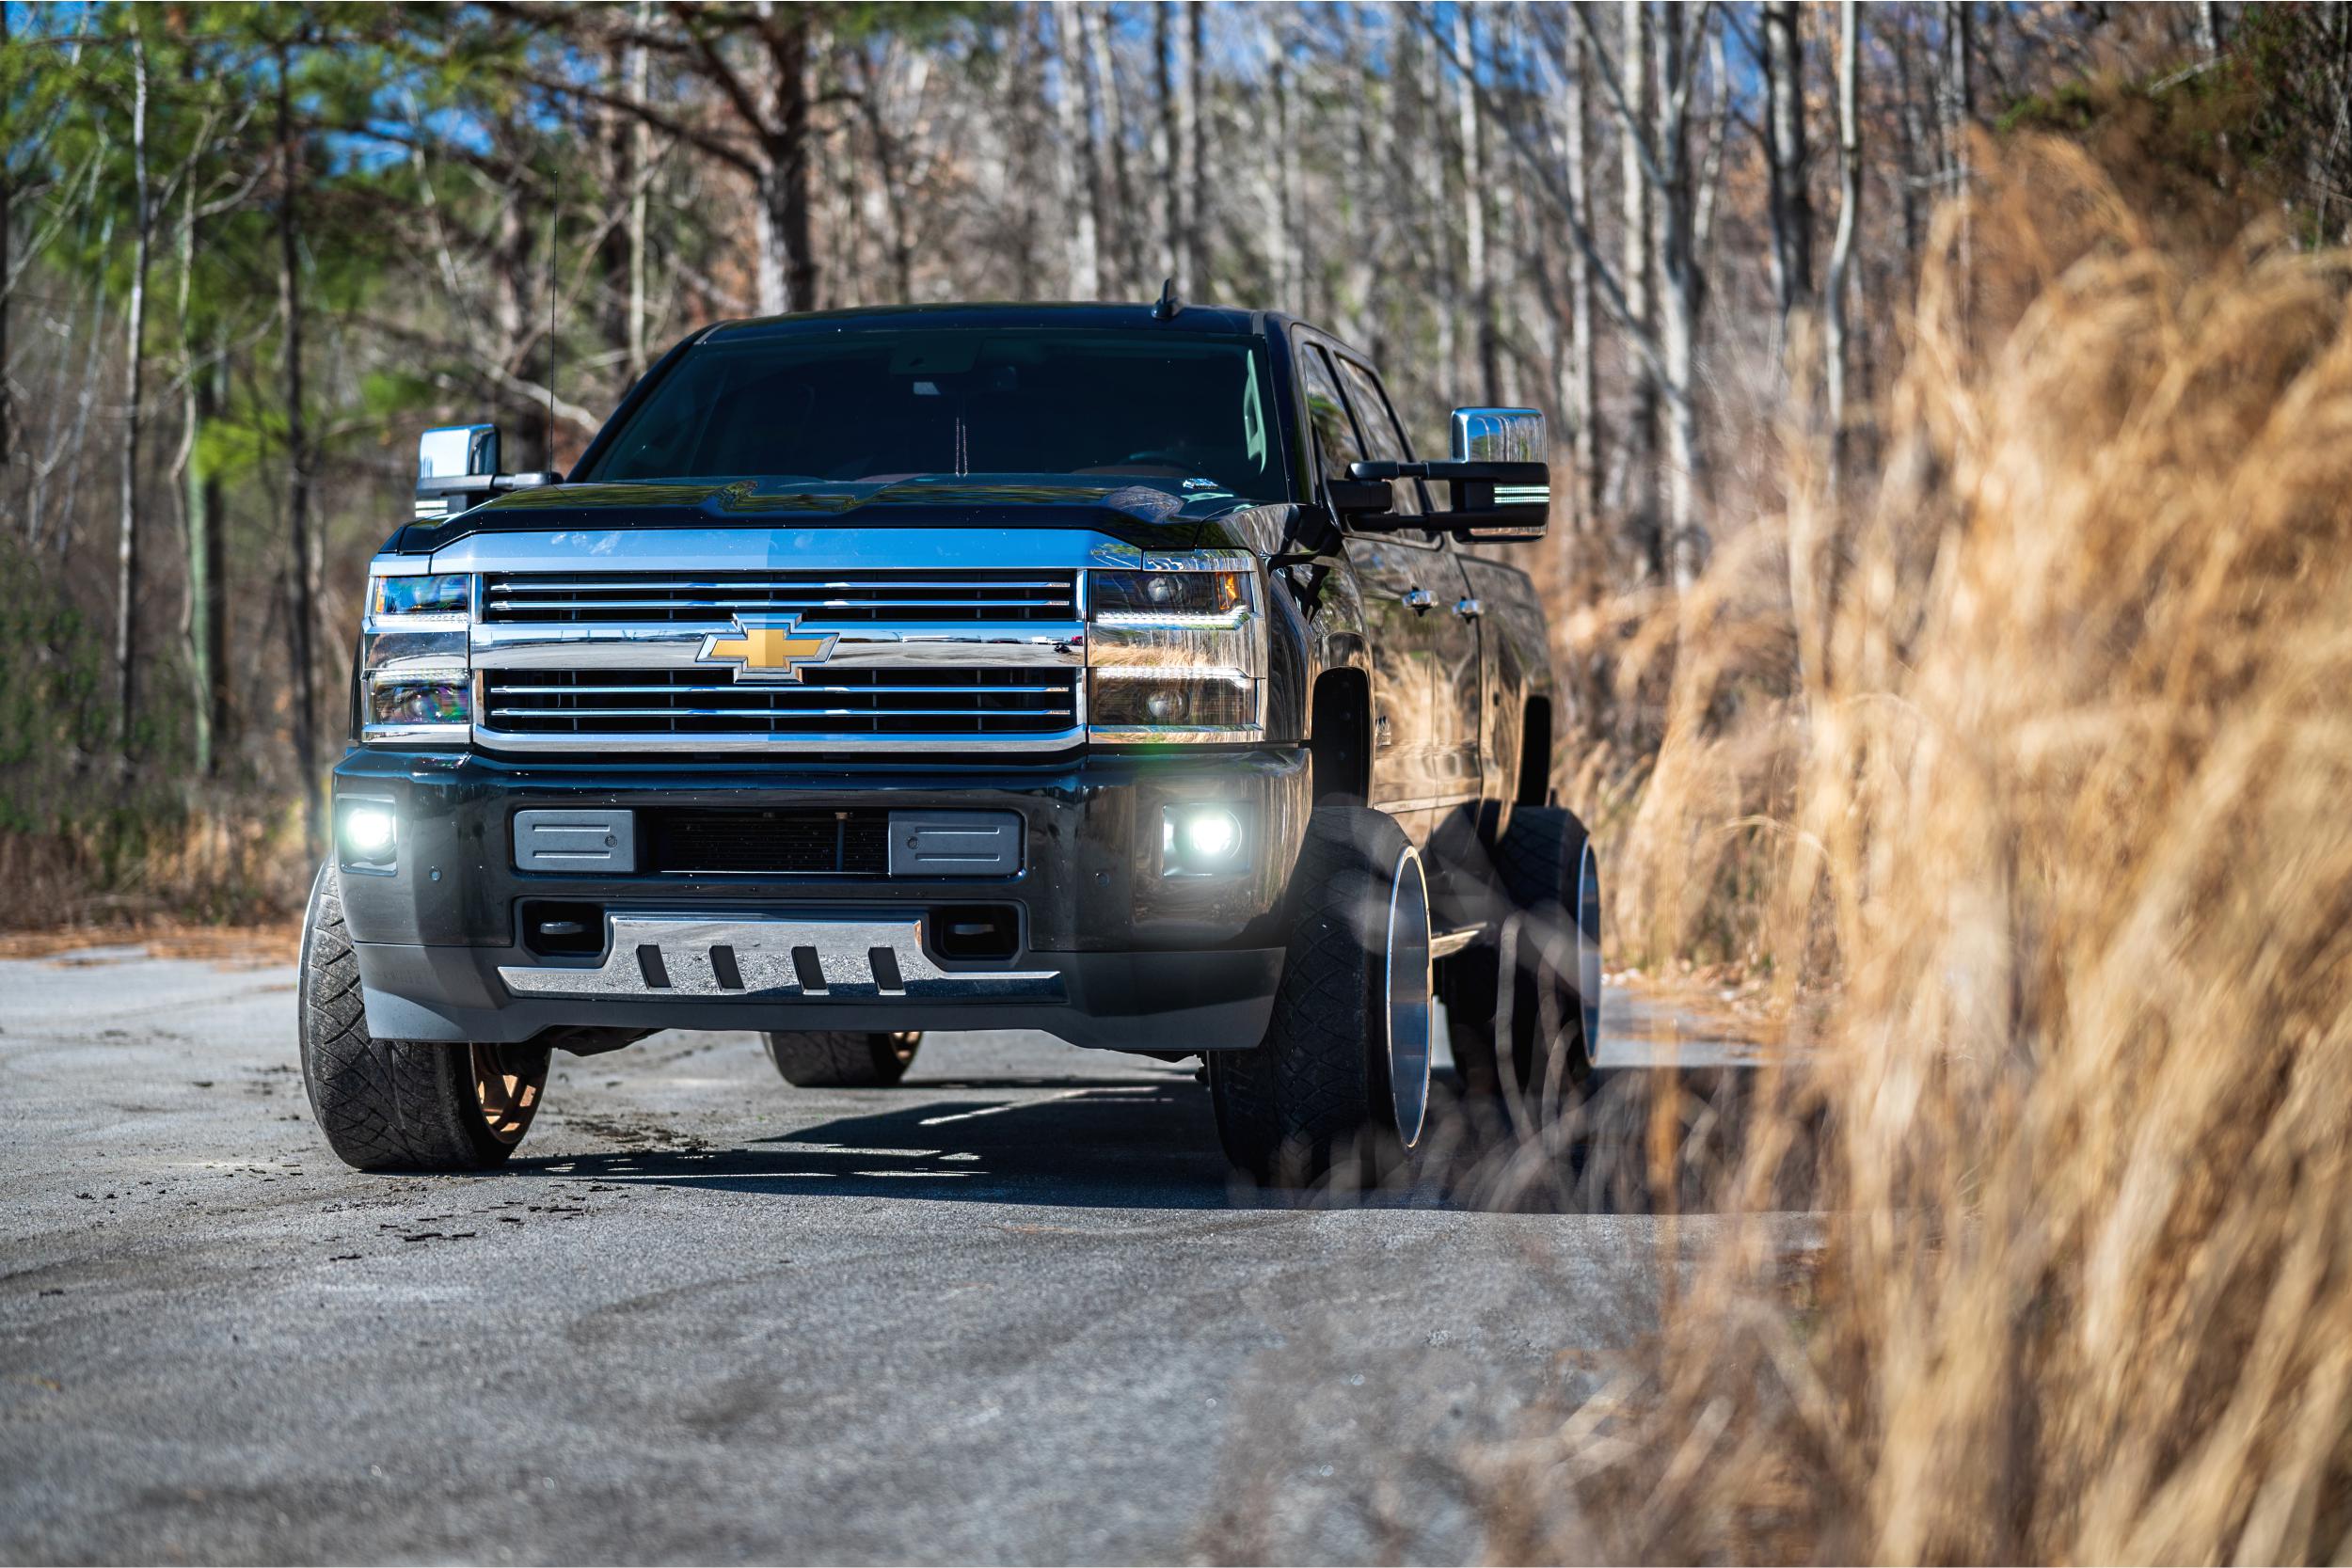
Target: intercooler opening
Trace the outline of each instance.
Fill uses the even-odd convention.
[[[889,871],[889,813],[881,809],[788,809],[744,811],[677,809],[653,813],[653,870],[673,873],[882,877]]]

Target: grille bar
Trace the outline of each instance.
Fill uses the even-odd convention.
[[[1029,622],[1075,618],[1077,574],[1013,570],[952,578],[886,573],[652,573],[622,577],[490,575],[485,581],[483,617],[485,624],[561,625],[617,619],[612,611],[628,611],[627,619],[660,622],[723,620],[737,612],[822,613],[828,623],[861,623],[909,619]]]

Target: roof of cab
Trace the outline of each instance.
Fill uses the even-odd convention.
[[[937,328],[979,327],[1027,329],[1084,327],[1166,331],[1187,334],[1262,335],[1279,318],[1270,312],[1186,304],[1167,321],[1157,318],[1151,303],[1013,303],[1009,302],[875,306],[723,322],[707,330],[704,341],[722,341],[821,329],[862,330],[895,326]]]

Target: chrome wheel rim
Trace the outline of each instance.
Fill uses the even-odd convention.
[[[1427,889],[1420,857],[1409,846],[1401,854],[1392,877],[1384,948],[1384,1005],[1387,1061],[1392,1125],[1404,1146],[1413,1148],[1422,1132],[1428,1107],[1433,1049],[1432,970]]]

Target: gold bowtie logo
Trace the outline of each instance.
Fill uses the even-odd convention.
[[[697,663],[733,665],[735,681],[800,681],[802,666],[822,663],[837,641],[837,633],[797,633],[797,617],[788,614],[768,616],[739,614],[734,617],[734,633],[712,633],[706,637],[696,657]]]

